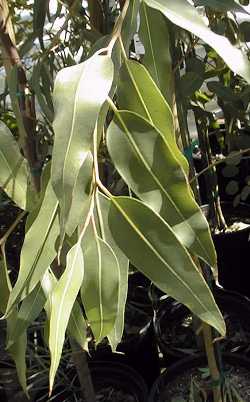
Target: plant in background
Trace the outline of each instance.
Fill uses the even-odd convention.
[[[84,52],[80,64],[75,64],[66,42],[70,43],[80,19],[88,41],[84,49],[88,54],[89,36],[107,33],[102,22],[99,2],[89,2],[90,17],[76,2],[68,2],[69,10],[63,26],[53,38],[49,46],[45,47],[43,32],[45,19],[44,8],[34,32],[39,39],[42,50],[33,69],[33,93],[30,88],[9,27],[0,32],[3,51],[11,62],[5,65],[12,104],[18,121],[20,151],[9,129],[2,122],[0,139],[1,159],[1,186],[23,210],[22,217],[28,213],[24,243],[21,251],[19,276],[12,289],[4,251],[6,239],[17,223],[18,219],[1,240],[3,258],[1,262],[1,311],[7,322],[7,347],[15,360],[21,384],[26,391],[25,364],[26,329],[44,308],[46,312],[46,336],[51,357],[49,380],[51,394],[67,331],[74,348],[75,341],[83,350],[86,346],[86,320],[91,327],[96,343],[107,337],[114,350],[121,339],[127,290],[128,261],[146,275],[157,287],[184,304],[201,320],[211,376],[218,383],[219,375],[213,351],[211,326],[224,336],[225,324],[211,292],[202,274],[201,266],[204,262],[216,271],[216,256],[207,221],[195,200],[188,182],[189,166],[176,141],[177,120],[174,116],[180,105],[175,99],[168,25],[175,34],[177,25],[197,36],[215,49],[233,71],[250,81],[250,70],[247,55],[223,37],[215,33],[207,26],[195,7],[185,0],[168,1],[158,0],[133,1],[120,2],[122,9],[111,34],[96,42],[87,59]],[[114,196],[100,178],[98,157],[100,146],[106,146],[115,167],[128,187],[127,196]],[[34,92],[45,117],[42,123],[47,133],[44,138],[54,133],[52,157],[51,163],[37,152],[38,127],[33,106]],[[146,51],[142,64],[129,59],[128,49],[136,28],[138,11],[141,19],[140,35]],[[81,362],[75,359],[81,384],[87,400],[92,401],[94,397],[81,375]],[[221,401],[221,390],[219,385],[213,388],[214,401]],[[53,94],[53,108],[50,96],[54,72],[61,70],[56,77]],[[70,31],[63,44],[58,45],[61,33]],[[35,3],[36,14],[44,2]],[[79,42],[75,49],[76,54],[80,47]],[[57,14],[61,6],[58,2]]]

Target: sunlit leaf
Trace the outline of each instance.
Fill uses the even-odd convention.
[[[127,256],[133,265],[147,276],[158,287],[163,291],[185,305],[196,315],[203,321],[216,328],[221,334],[225,334],[225,324],[221,314],[218,309],[211,292],[201,274],[188,253],[178,240],[169,225],[142,202],[128,197],[112,197],[112,203],[113,205],[110,211],[109,218],[109,225],[114,238],[118,245]]]
[[[93,134],[100,110],[107,97],[112,85],[113,77],[113,62],[109,56],[96,53],[90,58],[81,64],[63,69],[58,74],[55,82],[54,95],[55,119],[53,125],[55,133],[55,140],[52,158],[52,181],[54,189],[60,204],[61,214],[61,225],[65,226],[72,204],[72,195],[79,172],[86,158],[88,153],[93,147]]]
[[[67,332],[70,337],[74,338],[79,345],[83,348],[86,346],[86,324],[81,307],[77,300],[75,300],[71,313],[70,318],[68,323]],[[47,320],[45,328],[45,335],[47,344],[48,344],[49,334],[49,323],[51,318],[52,304],[52,292],[55,287],[58,283],[58,281],[55,276],[51,270],[47,270],[45,274],[41,283],[43,288],[44,293],[47,299],[45,306],[46,316],[47,314]]]
[[[249,14],[246,9],[233,0],[195,0],[194,2],[196,6],[207,6],[217,11],[226,12],[230,11],[233,12],[244,13]]]
[[[11,132],[6,125],[2,122],[0,122],[0,186],[17,205],[21,208],[25,210],[26,208],[26,201],[28,178],[27,164],[20,152],[18,145]]]
[[[145,202],[156,212],[160,214],[171,227],[175,234],[184,246],[190,249],[193,253],[198,255],[211,266],[215,268],[216,262],[216,255],[206,219],[194,199],[191,193],[187,179],[182,169],[171,150],[166,144],[157,130],[145,120],[134,113],[124,111],[116,113],[116,118],[111,124],[108,130],[107,141],[108,149],[115,166],[130,188]]]
[[[44,306],[46,299],[42,287],[40,283],[38,283],[31,293],[25,298],[20,307],[16,316],[15,324],[11,328],[8,335],[8,341],[7,348],[10,348],[16,341],[27,329],[30,324],[38,317]]]
[[[144,1],[142,1],[140,9],[140,26],[139,35],[145,49],[145,53],[142,62],[149,72],[152,78],[167,100],[170,105],[173,103],[173,84],[172,63],[170,51],[169,36],[167,24],[166,20],[162,14],[157,10],[148,7]],[[159,49],[164,49],[164,51],[159,51]]]
[[[118,95],[119,108],[132,111],[137,113],[146,119],[157,128],[164,139],[168,144],[186,173],[188,175],[188,162],[177,146],[175,137],[174,122],[172,111],[157,86],[144,66],[132,60],[126,60],[121,68]]]
[[[59,235],[58,206],[58,202],[56,198],[50,182],[49,181],[43,201],[35,219],[25,236],[24,242],[21,253],[20,264],[20,270],[17,281],[11,293],[6,313],[8,313],[15,303],[17,303],[29,294],[35,287],[42,278],[46,270],[55,257],[57,252],[56,253],[55,244],[56,240]]]
[[[84,261],[80,241],[72,247],[67,256],[67,265],[64,272],[56,285],[52,291],[51,298],[51,312],[49,334],[49,346],[51,357],[50,376],[50,393],[52,390],[55,376],[60,360],[65,337],[65,333],[73,306],[82,283],[84,272]]]
[[[242,76],[246,81],[250,83],[250,64],[246,53],[237,47],[232,45],[226,37],[214,33],[206,24],[202,17],[193,5],[187,0],[143,0],[151,7],[157,9],[163,13],[170,21],[180,27],[189,31],[200,38],[206,43],[210,45],[222,58],[232,71]]]
[[[96,208],[95,213],[99,236],[101,236],[104,241],[107,242],[112,249],[116,257],[117,261],[119,265],[120,276],[119,283],[119,290],[117,311],[117,315],[114,327],[108,335],[109,341],[113,350],[115,350],[122,337],[124,328],[124,318],[126,301],[127,297],[128,283],[128,273],[129,263],[128,259],[125,255],[117,245],[110,231],[108,223],[108,218],[111,206],[111,201],[104,195],[98,191],[96,198]]]
[[[82,248],[84,257],[85,269],[85,275],[81,289],[81,297],[87,317],[97,343],[110,333],[114,326],[117,315],[118,296],[119,288],[120,275],[118,262],[114,253],[109,245],[97,235],[96,229],[93,221],[91,221],[83,238],[82,243]]]

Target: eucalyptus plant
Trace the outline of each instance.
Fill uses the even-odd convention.
[[[120,341],[123,331],[129,261],[160,289],[184,304],[202,321],[210,366],[214,365],[214,356],[210,353],[212,342],[208,324],[225,336],[225,323],[202,273],[200,260],[210,266],[216,274],[216,254],[207,221],[195,199],[188,180],[189,168],[187,161],[177,144],[176,136],[175,95],[168,27],[185,29],[212,47],[232,70],[250,82],[250,69],[248,59],[244,51],[210,29],[193,5],[188,0],[125,0],[112,33],[98,40],[84,61],[61,69],[55,78],[53,94],[53,109],[49,95],[51,88],[45,86],[47,81],[43,79],[38,84],[34,76],[35,91],[50,128],[54,132],[52,160],[43,162],[41,182],[37,179],[40,166],[31,163],[25,142],[20,141],[21,151],[11,132],[3,122],[0,127],[0,186],[23,211],[21,217],[28,214],[25,237],[21,252],[19,274],[13,289],[9,279],[4,247],[8,235],[15,226],[17,221],[0,241],[3,257],[1,261],[0,306],[3,317],[7,322],[7,348],[15,360],[21,384],[26,391],[25,366],[26,330],[44,308],[47,317],[46,336],[51,357],[49,380],[51,394],[61,355],[66,333],[84,349],[86,348],[86,325],[90,326],[97,344],[106,336],[114,350]],[[101,148],[106,146],[113,164],[127,186],[127,195],[115,196],[101,179],[100,164]],[[29,135],[28,126],[24,124],[20,100],[18,96],[20,65],[6,66],[13,108],[17,115],[24,139]],[[138,12],[141,23],[139,33],[146,52],[141,64],[130,58],[129,47],[137,26]],[[39,77],[46,63],[46,56],[52,57],[47,49],[38,59],[33,74],[39,71]],[[7,51],[3,33],[1,37],[3,50]],[[41,32],[35,30],[42,42]],[[22,95],[28,99],[27,91]],[[215,391],[214,398],[220,400]]]

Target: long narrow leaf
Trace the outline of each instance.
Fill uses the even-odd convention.
[[[135,113],[125,112],[117,112],[116,118],[111,124],[108,131],[107,140],[108,149],[112,159],[117,169],[131,189],[156,212],[160,214],[171,227],[175,234],[184,246],[190,249],[191,252],[199,256],[214,268],[216,264],[216,254],[209,230],[208,224],[202,212],[196,203],[191,193],[187,179],[182,169],[174,155],[155,128]]]
[[[91,221],[82,241],[82,247],[85,265],[85,277],[81,289],[81,296],[85,311],[95,337],[96,342],[100,342],[103,338],[109,334],[114,327],[117,315],[118,298],[120,275],[118,262],[110,246],[98,236],[92,222]]]
[[[206,322],[218,330],[221,334],[225,334],[225,324],[222,316],[215,302],[212,294],[204,279],[188,253],[178,240],[170,226],[149,208],[140,201],[126,197],[112,197],[113,206],[110,211],[109,218],[109,226],[116,242],[132,263],[160,288],[163,291],[185,305],[196,315],[203,321]]]
[[[145,53],[142,62],[149,72],[152,78],[170,105],[173,103],[173,84],[172,61],[170,51],[170,42],[167,24],[167,22],[162,13],[147,6],[143,0],[140,9],[140,26],[139,35],[145,49]],[[159,51],[159,48],[164,49],[163,51]]]
[[[31,292],[42,278],[45,272],[50,264],[56,256],[55,242],[59,235],[58,202],[56,198],[50,182],[49,181],[43,201],[35,219],[25,236],[25,238],[21,253],[20,264],[20,272],[16,283],[11,293],[7,308],[6,315],[10,311],[14,304],[19,302]]]
[[[228,39],[213,32],[206,24],[202,17],[193,5],[187,0],[143,0],[151,7],[157,9],[163,13],[171,22],[182,28],[187,30],[200,38],[214,49],[222,58],[232,71],[243,77],[250,84],[250,64],[246,53],[245,53],[239,48],[232,45]]]
[[[50,393],[52,391],[55,375],[60,361],[66,330],[74,303],[82,283],[84,272],[84,261],[80,241],[72,247],[67,256],[67,263],[66,268],[52,292],[51,297],[51,312],[49,334],[49,346],[51,357],[50,376]]]
[[[93,134],[100,110],[106,99],[112,86],[113,76],[113,63],[110,57],[96,53],[83,63],[61,70],[57,76],[55,83],[54,94],[55,117],[53,125],[55,133],[55,141],[52,158],[52,181],[55,192],[60,204],[62,225],[65,225],[72,205],[72,195],[79,171],[86,158],[87,154],[93,147]]]
[[[28,175],[27,164],[20,152],[18,145],[11,132],[6,125],[2,122],[0,122],[0,186],[17,205],[24,210],[26,209],[26,199],[27,193]]]
[[[124,318],[126,301],[127,297],[128,283],[128,273],[129,263],[128,259],[122,251],[117,245],[110,230],[108,223],[108,218],[110,211],[112,205],[110,200],[104,195],[98,191],[96,198],[96,208],[95,213],[98,230],[99,234],[105,242],[107,242],[112,249],[115,255],[119,265],[120,276],[119,285],[119,290],[117,312],[117,316],[114,327],[108,336],[109,341],[113,350],[115,350],[118,344],[122,338],[124,327]]]

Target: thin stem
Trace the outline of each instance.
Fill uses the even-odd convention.
[[[215,357],[214,348],[213,344],[212,331],[211,327],[207,324],[206,323],[202,323],[203,335],[205,347],[208,363],[210,373],[212,381],[213,393],[213,401],[216,402],[223,402],[222,399],[221,387],[220,382],[220,373],[218,369],[217,364]]]
[[[22,211],[18,216],[16,219],[8,229],[5,234],[4,234],[0,240],[0,246],[4,245],[6,242],[8,238],[13,231],[21,220],[22,220],[27,213],[26,211]]]
[[[193,178],[189,180],[189,183],[191,183],[194,181],[203,174],[207,172],[210,169],[217,166],[218,165],[222,163],[227,161],[227,160],[232,158],[232,154],[230,157],[230,155],[226,157],[210,164],[205,168],[198,173]],[[233,158],[235,156],[239,156],[244,154],[248,152],[250,152],[250,148],[249,148],[242,150],[233,154]]]
[[[129,0],[126,0],[119,17],[114,28],[114,29],[111,40],[108,46],[108,49],[110,53],[111,53],[114,46],[117,40],[121,35],[122,26],[129,6]]]

